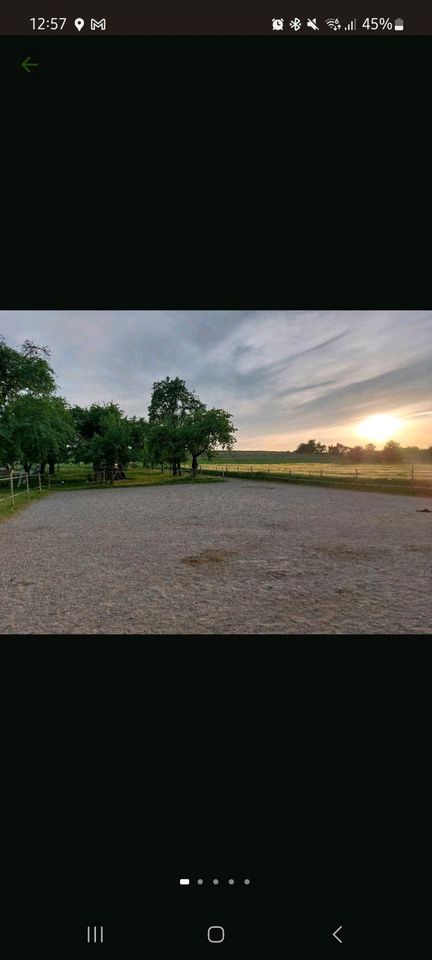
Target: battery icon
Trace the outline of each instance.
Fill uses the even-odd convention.
[[[404,23],[403,19],[397,18],[399,19],[395,19],[394,23],[394,27],[395,31],[403,31],[404,29]]]

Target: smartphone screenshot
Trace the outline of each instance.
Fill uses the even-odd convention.
[[[150,957],[321,957],[425,954],[429,945],[431,587],[432,525],[432,314],[427,224],[430,215],[427,128],[432,15],[418,3],[365,4],[207,3],[23,2],[0,11],[2,106],[2,261],[0,295],[0,651],[2,701],[3,955]]]

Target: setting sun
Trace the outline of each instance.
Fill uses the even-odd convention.
[[[397,418],[389,415],[375,415],[369,417],[360,423],[356,430],[360,436],[372,442],[385,442],[390,439],[394,438],[401,425],[401,421]]]

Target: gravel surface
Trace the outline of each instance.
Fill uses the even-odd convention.
[[[26,510],[0,524],[0,631],[4,634],[99,634],[328,633],[429,633],[431,629],[432,514],[416,512],[431,504],[426,498],[356,492],[232,479],[223,483],[56,493],[29,506]]]

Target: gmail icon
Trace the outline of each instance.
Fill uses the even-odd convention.
[[[106,19],[104,18],[99,21],[96,20],[92,18],[91,21],[91,30],[95,30],[97,29],[102,30],[106,30]]]

